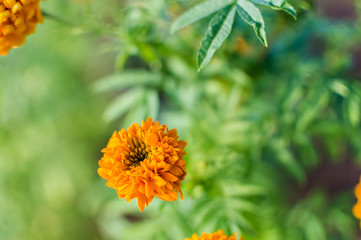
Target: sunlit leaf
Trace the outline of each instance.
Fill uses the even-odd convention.
[[[325,233],[325,229],[320,219],[315,216],[311,216],[308,220],[306,225],[305,226],[305,230],[307,237],[307,239],[312,240],[326,240],[327,238]]]
[[[251,232],[253,231],[253,227],[249,220],[244,216],[235,211],[230,211],[228,215],[229,217],[232,221],[234,223],[241,229],[246,231]]]
[[[252,213],[256,213],[258,209],[257,205],[248,200],[243,200],[240,198],[229,198],[225,199],[225,201],[229,207],[233,210],[237,210],[238,213],[240,211]]]
[[[159,100],[158,92],[154,90],[151,90],[147,92],[147,102],[149,106],[149,116],[153,118],[153,119],[157,119],[158,114],[159,110],[160,101]]]
[[[265,189],[262,187],[255,185],[245,185],[241,184],[238,182],[234,182],[224,181],[223,186],[223,190],[227,196],[240,196],[244,197],[249,196],[253,196],[262,195],[266,193],[266,189]]]
[[[355,94],[352,94],[347,100],[348,106],[347,104],[348,112],[348,117],[351,125],[355,127],[359,125],[360,123],[361,111],[360,113],[361,100],[359,96]]]
[[[348,86],[341,80],[335,80],[331,82],[330,85],[331,90],[336,93],[343,97],[347,97],[350,93],[350,90]]]
[[[206,66],[210,61],[215,52],[222,44],[229,35],[231,31],[234,20],[236,8],[233,6],[228,8],[224,9],[216,14],[212,19],[207,30],[204,35],[202,39],[201,47],[198,53],[198,66],[200,70]]]
[[[265,26],[263,18],[261,13],[258,8],[251,3],[245,0],[237,0],[237,11],[241,18],[253,27],[256,34],[259,39],[262,43],[263,45],[267,47],[267,42],[265,30]]]
[[[126,71],[112,74],[101,79],[95,82],[92,86],[94,90],[98,92],[102,92],[110,90],[123,89],[128,87],[145,85],[150,86],[155,86],[159,85],[162,80],[161,75],[157,73],[140,70],[128,70]]]
[[[259,4],[265,5],[270,7],[276,10],[282,10],[286,12],[296,19],[297,15],[297,13],[293,6],[288,3],[287,1],[283,0],[250,0],[253,2]]]
[[[128,53],[124,51],[124,52],[119,53],[116,58],[115,63],[115,69],[120,70],[122,70],[123,69],[126,62],[129,56],[129,54]]]
[[[235,1],[233,0],[211,0],[200,4],[194,7],[186,12],[182,15],[172,24],[171,31],[173,33],[182,28],[190,24],[210,15],[211,14],[233,3]]]
[[[320,83],[316,86],[314,86],[307,97],[307,100],[303,102],[302,110],[300,111],[299,116],[297,120],[298,121],[296,127],[297,131],[302,131],[313,122],[319,113],[319,112],[322,108],[326,106],[329,100],[329,93],[328,89],[324,87],[324,85]]]
[[[108,122],[113,120],[121,116],[126,113],[129,109],[136,105],[143,97],[144,95],[144,90],[142,89],[136,88],[128,91],[119,95],[118,97],[113,100],[111,104],[107,107],[103,115],[103,118]]]
[[[273,140],[271,144],[269,146],[273,151],[279,163],[283,165],[293,177],[295,177],[298,181],[302,182],[305,178],[305,174],[304,170],[300,164],[299,164],[295,158],[284,140],[280,139],[278,140]]]

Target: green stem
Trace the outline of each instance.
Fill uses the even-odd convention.
[[[56,16],[47,12],[46,12],[42,10],[42,13],[44,17],[60,22],[70,26],[73,25],[72,23],[58,16]]]

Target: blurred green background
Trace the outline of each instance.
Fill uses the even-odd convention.
[[[356,201],[353,190],[361,174],[361,4],[358,0],[326,0],[290,1],[298,12],[297,21],[285,13],[260,6],[266,25],[269,47],[263,47],[249,26],[237,19],[230,36],[204,70],[197,72],[196,55],[201,37],[207,26],[207,18],[170,36],[169,27],[176,17],[200,1],[150,0],[109,0],[105,1],[79,0],[50,0],[40,3],[44,12],[57,17],[47,17],[21,48],[12,50],[9,55],[0,59],[0,239],[178,239],[189,237],[194,233],[213,232],[220,228],[229,234],[236,232],[247,240],[360,240],[359,221],[352,216],[352,207]],[[140,214],[135,201],[128,203],[117,198],[115,190],[108,188],[96,172],[101,153],[113,131],[150,117],[178,130],[180,138],[189,142],[186,148],[187,176],[182,186],[185,201],[166,202],[156,199]]]

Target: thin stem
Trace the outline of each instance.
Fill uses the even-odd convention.
[[[42,12],[43,16],[56,21],[63,23],[67,25],[73,26],[72,25],[74,24],[58,16],[56,16],[47,12],[46,12],[42,10]]]

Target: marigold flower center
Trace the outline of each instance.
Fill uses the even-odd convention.
[[[150,152],[150,148],[145,145],[143,141],[135,137],[130,136],[128,140],[128,149],[124,153],[125,158],[124,162],[129,168],[133,168],[139,166],[141,162],[148,158],[149,152]]]

